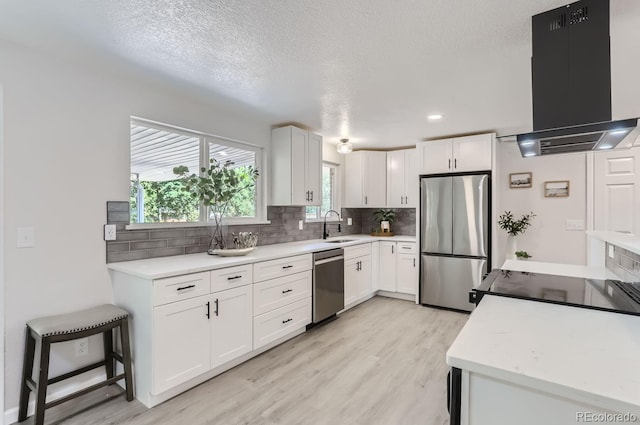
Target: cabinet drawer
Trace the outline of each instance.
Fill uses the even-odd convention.
[[[238,287],[252,283],[253,279],[253,268],[252,264],[249,264],[240,266],[221,269],[211,271],[211,291],[215,292]]]
[[[306,271],[304,272],[258,283],[253,286],[254,298],[253,314],[257,316],[311,296],[312,280],[312,271]]]
[[[398,253],[401,254],[405,253],[410,253],[412,254],[417,252],[417,244],[413,242],[399,242],[397,243],[398,249]]]
[[[283,258],[254,264],[253,269],[253,273],[256,282],[263,281],[289,275],[312,269],[312,258],[311,254],[306,254],[298,256]]]
[[[290,333],[310,323],[311,323],[311,296],[302,300],[261,315],[254,318],[254,349],[257,349]]]
[[[167,278],[158,279],[153,281],[154,289],[154,305],[161,305],[210,293],[210,272],[197,273]]]
[[[345,247],[344,250],[344,254],[345,260],[349,260],[349,259],[371,254],[371,246],[370,242],[365,244],[360,245]]]

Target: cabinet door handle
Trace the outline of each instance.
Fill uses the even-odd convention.
[[[186,286],[183,287],[179,287],[175,290],[180,291],[185,290],[193,288],[195,288],[195,284],[193,284]]]
[[[293,267],[293,265],[289,265],[285,266],[282,266],[282,269],[288,269]]]
[[[416,265],[416,260],[417,259],[413,258],[413,266],[415,269]]]
[[[219,316],[219,299],[216,299],[215,302],[215,310],[214,312],[216,316]]]
[[[405,196],[405,205],[409,204],[408,203],[408,196]]]
[[[288,290],[284,290],[283,289],[282,294],[288,293],[294,291],[291,289],[286,289]]]
[[[451,159],[449,159],[448,162],[448,168],[451,169]]]
[[[394,251],[394,247],[392,244],[391,248],[391,252],[393,255]]]
[[[309,201],[309,191],[306,191],[306,201]]]
[[[241,275],[237,275],[235,276],[226,278],[229,280],[233,280],[242,278],[242,276]]]
[[[206,316],[209,320],[210,318],[210,302],[207,302],[206,305],[207,309]]]
[[[368,203],[368,199],[366,195],[365,197],[365,205],[369,204]]]
[[[401,196],[401,206],[404,202],[404,197]]]
[[[292,318],[288,318],[288,319],[282,321],[283,324],[285,324],[293,320]]]
[[[313,191],[310,191],[310,201],[313,202]]]
[[[457,159],[454,159],[454,168],[458,169],[457,168]]]

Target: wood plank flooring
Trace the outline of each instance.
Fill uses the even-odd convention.
[[[45,423],[71,425],[104,425],[108,424],[155,425],[183,424],[194,425],[278,424],[345,425],[441,425],[449,423],[446,407],[446,374],[445,353],[469,316],[464,314],[418,306],[411,302],[381,297],[376,297],[348,311],[332,322],[301,335],[215,378],[152,409],[147,409],[136,400],[128,404],[115,386],[48,410]],[[30,417],[24,424],[32,424]]]

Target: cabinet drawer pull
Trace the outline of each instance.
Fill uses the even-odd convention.
[[[242,278],[241,274],[236,276],[226,278],[229,280],[233,280]]]
[[[282,269],[288,269],[293,267],[293,265],[289,265],[285,266],[282,266]]]
[[[288,293],[294,291],[291,289],[286,289],[288,290],[284,290],[283,289],[282,294]]]
[[[207,311],[206,315],[209,320],[210,318],[210,302],[208,302],[206,303]]]
[[[282,323],[285,324],[293,320],[292,318],[288,318],[290,319],[283,320]]]
[[[175,290],[180,291],[185,290],[193,288],[195,288],[195,284],[193,284],[186,286],[183,287],[179,287]]]
[[[215,310],[214,312],[216,316],[219,316],[219,299],[216,299],[215,302]]]
[[[402,249],[406,249],[411,250],[412,248],[411,247],[403,246]]]

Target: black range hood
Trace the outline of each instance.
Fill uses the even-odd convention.
[[[517,135],[517,140],[522,156],[530,156],[612,149],[629,137],[630,142],[625,141],[625,145],[630,145],[637,126],[637,118],[611,122],[611,79],[609,30],[610,26],[609,0],[582,0],[532,17],[532,60],[533,132]]]

